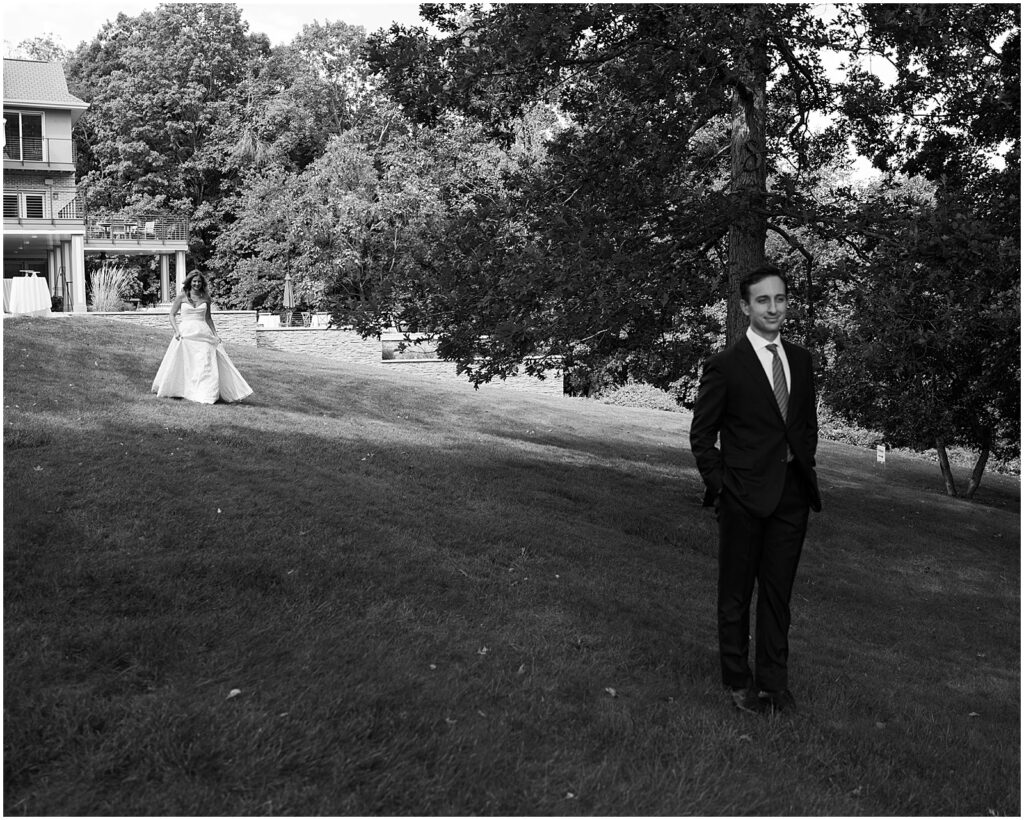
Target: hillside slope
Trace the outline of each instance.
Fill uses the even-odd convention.
[[[825,512],[812,518],[794,602],[792,680],[802,710],[793,720],[746,723],[726,709],[719,690],[714,622],[715,532],[686,443],[685,415],[423,381],[391,371],[229,346],[231,356],[256,393],[242,404],[205,406],[158,398],[147,392],[170,335],[91,317],[4,320],[5,810],[33,814],[987,814],[1019,814],[1019,480],[988,475],[975,504],[944,497],[931,463],[899,459],[879,468],[871,452],[824,442],[819,457]]]

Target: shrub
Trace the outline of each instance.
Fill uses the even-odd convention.
[[[92,304],[92,311],[120,311],[125,309],[124,298],[129,290],[132,274],[126,267],[116,265],[105,264],[92,274],[91,290]]]
[[[926,458],[934,462],[938,462],[938,454],[934,448],[922,447],[893,447],[887,442],[883,433],[858,427],[843,419],[841,415],[833,411],[826,404],[819,404],[818,412],[819,430],[819,437],[826,440],[854,445],[860,447],[872,448],[884,443],[887,450],[905,454],[912,454]],[[949,446],[947,450],[947,456],[951,464],[961,467],[972,467],[978,456],[977,452],[958,446]],[[1002,459],[993,454],[988,463],[988,469],[998,473],[1020,475],[1020,457]]]
[[[827,406],[819,402],[818,411],[819,437],[827,440],[849,444],[861,447],[874,447],[885,442],[883,434],[876,431],[864,429],[850,423],[834,412]]]
[[[679,400],[685,393],[678,383],[672,385],[672,390],[666,391],[649,384],[631,381],[624,385],[608,387],[595,398],[601,402],[614,405],[680,412],[690,412]],[[938,457],[935,450],[915,450],[904,448],[892,448],[881,433],[857,427],[845,420],[826,405],[819,403],[818,411],[819,435],[821,439],[869,448],[885,443],[887,449],[936,461]],[[1014,475],[1020,475],[1020,458],[1004,460],[992,455],[987,467],[995,472]],[[958,466],[967,467],[973,466],[978,454],[961,447],[950,447],[947,452],[950,462]]]
[[[609,389],[597,397],[600,402],[616,405],[679,412],[683,410],[674,397],[666,391],[649,384],[637,382],[628,382],[627,384]]]

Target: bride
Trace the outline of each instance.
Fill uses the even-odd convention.
[[[160,397],[182,397],[193,401],[212,404],[219,399],[228,402],[239,401],[253,392],[227,355],[214,326],[206,281],[199,271],[193,271],[186,276],[183,290],[172,303],[169,316],[174,335],[160,365],[151,389]],[[175,319],[180,310],[180,324]]]

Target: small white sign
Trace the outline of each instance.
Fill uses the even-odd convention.
[[[877,455],[877,462],[881,464],[885,464],[886,460],[886,448],[884,444],[880,445],[877,445],[876,449]]]

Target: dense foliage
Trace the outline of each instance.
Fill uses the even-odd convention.
[[[953,202],[907,215],[901,243],[884,243],[855,277],[857,285],[851,292],[853,318],[840,343],[830,381],[829,404],[870,427],[884,432],[891,443],[937,449],[944,460],[946,444],[962,444],[982,454],[965,494],[973,495],[991,449],[1009,456],[1019,453],[1020,413],[1019,383],[1020,369],[1019,324],[1020,290],[1019,244],[1000,237],[991,224],[962,213],[947,213]],[[951,495],[957,492],[946,463],[944,470]]]
[[[435,39],[420,29],[395,29],[370,38],[371,64],[381,72],[386,85],[415,121],[431,124],[445,110],[456,109],[487,124],[493,134],[509,137],[517,117],[539,98],[556,104],[564,125],[549,142],[547,163],[533,175],[515,183],[525,199],[523,212],[537,217],[535,242],[542,252],[531,274],[537,291],[571,289],[578,297],[576,323],[548,341],[562,354],[582,335],[607,334],[617,348],[648,348],[653,336],[687,328],[711,298],[728,297],[744,269],[763,260],[769,210],[767,179],[791,186],[806,182],[811,165],[833,156],[838,134],[828,127],[812,135],[803,125],[825,102],[818,50],[828,42],[827,32],[807,7],[795,5],[712,6],[696,4],[496,4],[487,8],[427,4],[422,12],[444,35]],[[727,333],[735,337],[743,321],[734,297],[729,300]],[[779,106],[769,114],[765,88],[770,80]],[[544,316],[543,303],[530,316]]]
[[[844,113],[859,146],[881,169],[919,175],[932,183],[934,195],[924,202],[877,196],[861,204],[886,220],[885,235],[866,242],[851,278],[851,320],[843,333],[826,396],[837,411],[885,433],[893,443],[937,448],[949,494],[959,494],[946,454],[947,444],[965,445],[980,454],[964,494],[973,496],[991,452],[1018,456],[1020,447],[1020,7],[991,5],[934,5],[909,7],[867,5],[862,41],[890,56],[898,75],[888,90],[853,71]]]
[[[90,206],[170,209],[187,215],[193,220],[193,242],[205,242],[216,203],[227,187],[221,133],[229,128],[228,107],[251,61],[268,52],[266,37],[249,37],[239,8],[228,4],[165,4],[132,18],[122,13],[75,53],[67,68],[71,90],[88,101],[91,107],[78,123],[81,183]]]
[[[969,492],[974,491],[989,450],[1018,449],[1019,353],[1019,7],[1011,5],[583,4],[422,5],[420,16],[434,28],[398,27],[370,34],[341,22],[311,24],[289,45],[273,48],[228,4],[164,4],[134,17],[122,14],[68,58],[71,90],[91,103],[77,130],[81,173],[90,206],[131,211],[169,209],[190,218],[192,262],[213,273],[215,297],[226,307],[279,307],[285,274],[291,274],[299,298],[370,335],[389,327],[434,335],[438,350],[477,383],[522,369],[539,374],[558,365],[577,394],[595,393],[633,380],[653,383],[690,402],[702,359],[743,328],[734,286],[739,274],[768,257],[790,268],[793,304],[788,332],[818,351],[821,384],[834,410],[900,444],[973,446],[981,455]],[[869,186],[850,181],[851,147],[883,174]],[[29,46],[42,56],[59,53],[43,39]]]
[[[643,354],[656,360],[642,377],[656,381],[662,349],[713,331],[707,310],[718,294],[729,297],[728,340],[741,330],[734,288],[716,289],[764,259],[769,229],[807,262],[802,291],[805,309],[796,324],[808,339],[828,340],[834,364],[822,380],[838,411],[881,430],[896,443],[938,447],[950,493],[957,491],[944,456],[947,441],[975,446],[980,455],[967,495],[973,494],[992,446],[1016,449],[1019,436],[1015,273],[1019,242],[1019,9],[1011,6],[840,6],[827,16],[799,5],[501,5],[468,7],[430,4],[422,12],[442,36],[396,27],[370,40],[371,61],[412,118],[430,125],[447,109],[462,110],[500,135],[532,99],[554,100],[569,123],[550,144],[542,172],[514,182],[532,239],[511,258],[499,242],[489,248],[495,264],[512,272],[486,288],[500,308],[481,323],[475,304],[462,308],[461,319],[488,342],[454,350],[475,378],[488,378],[534,349],[557,352],[572,371],[580,347],[591,353],[595,336],[608,344],[586,369]],[[888,176],[876,196],[824,183],[842,164],[844,134]],[[899,195],[916,173],[938,186],[930,201],[905,211]],[[844,81],[832,84],[821,67],[825,48],[845,54]],[[887,85],[863,60],[872,55],[893,64],[896,81]],[[670,368],[678,378],[703,352],[693,345]],[[574,321],[552,324],[551,296]],[[831,116],[832,127],[810,128],[813,116]],[[819,307],[835,324],[814,326]]]

